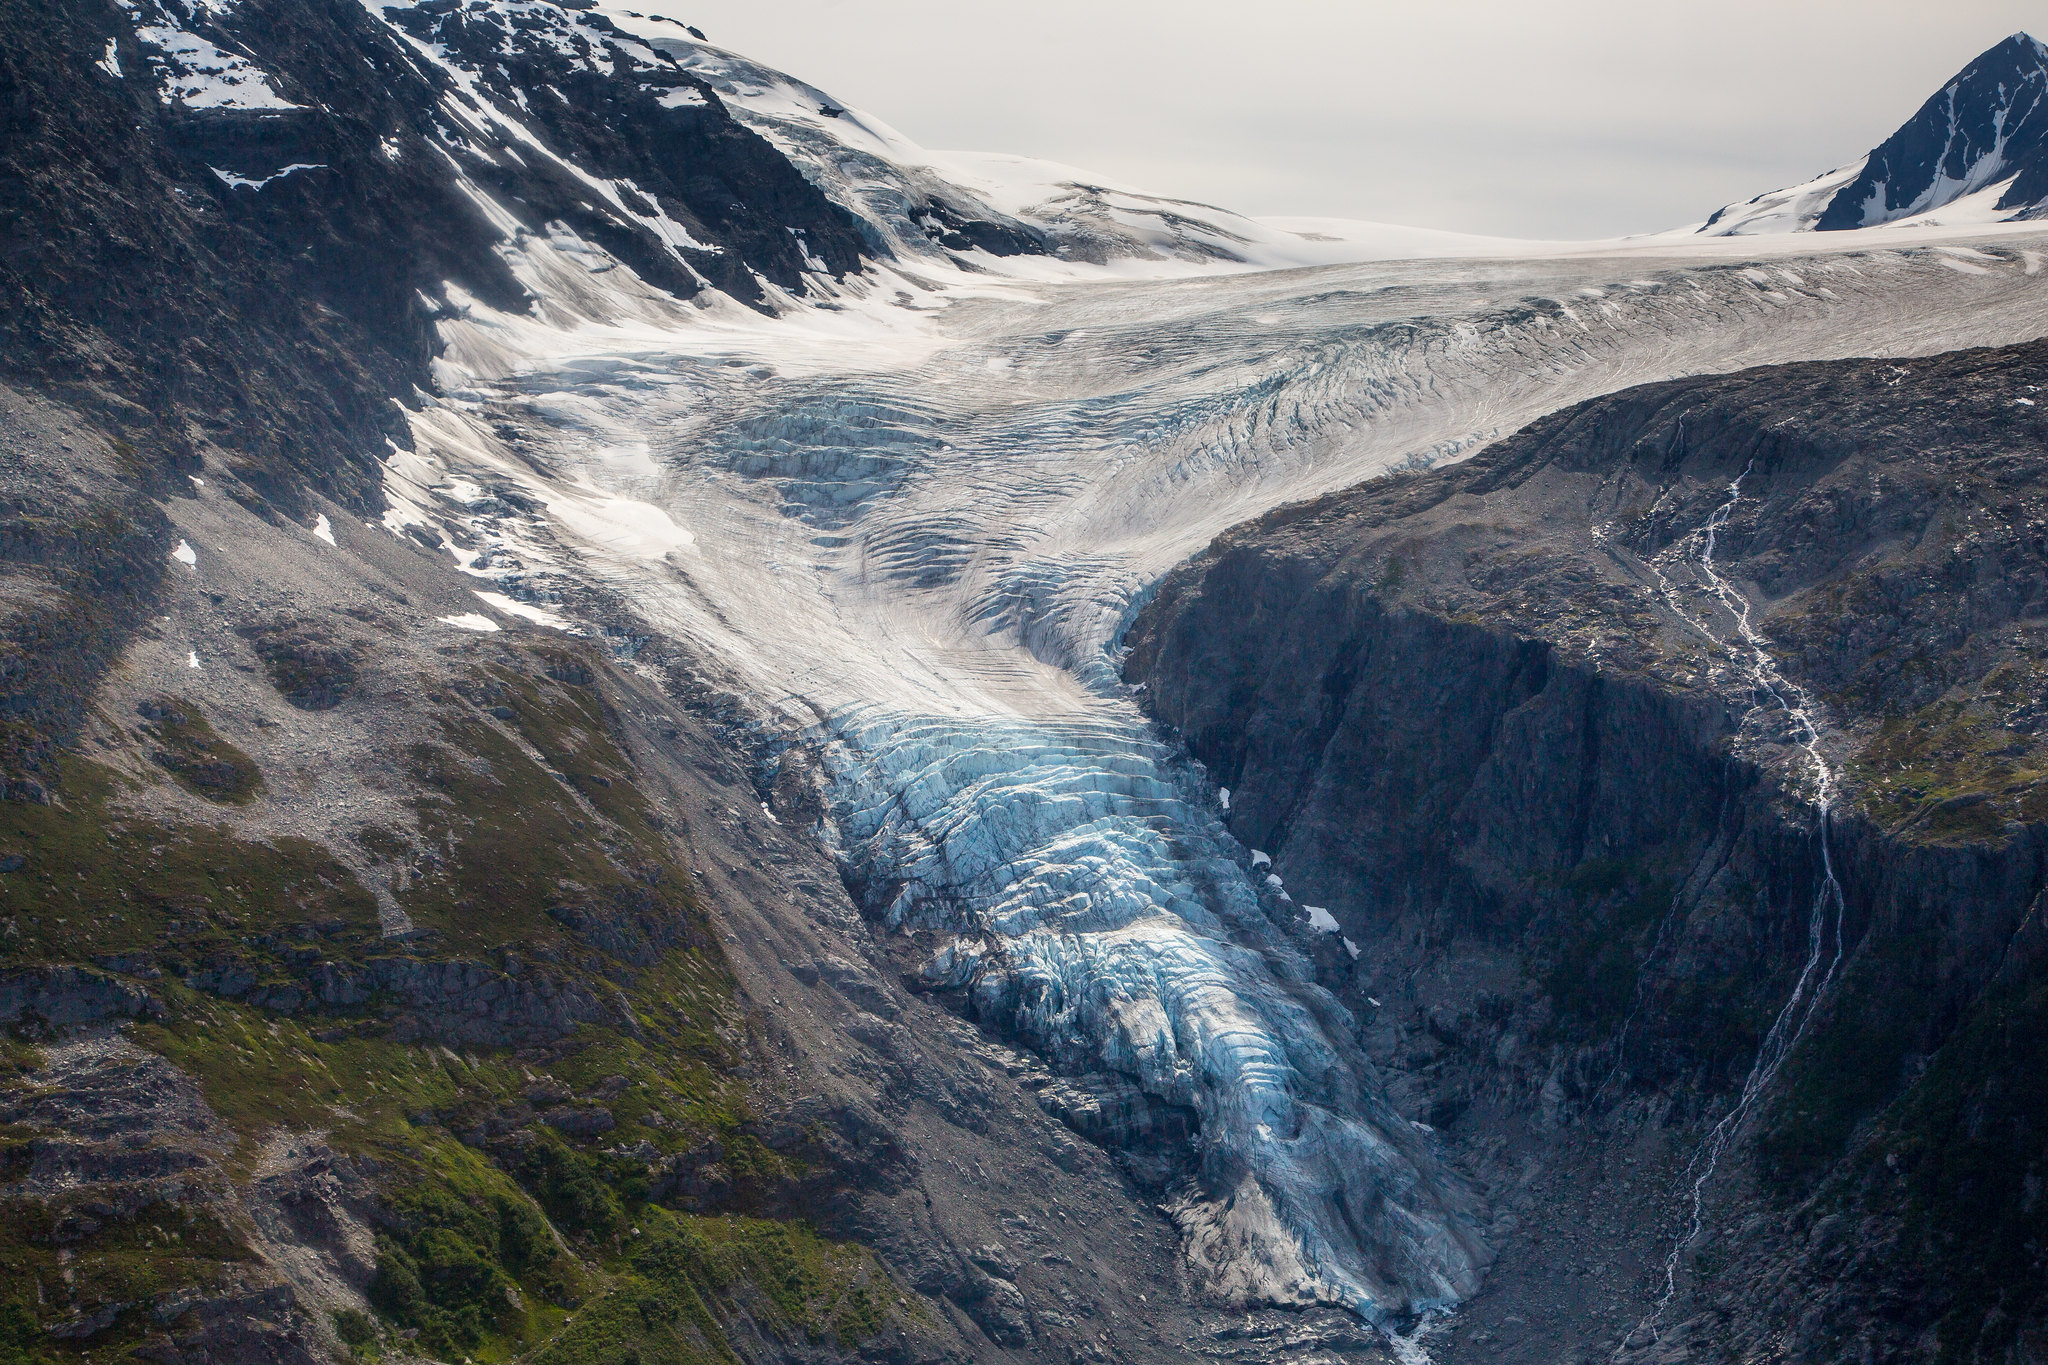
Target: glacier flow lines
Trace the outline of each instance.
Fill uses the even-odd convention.
[[[771,318],[727,303],[680,309],[621,265],[596,274],[548,237],[527,235],[510,258],[541,310],[498,314],[479,301],[444,322],[446,401],[413,416],[415,449],[389,464],[395,524],[444,520],[491,548],[468,567],[496,578],[549,576],[571,602],[598,586],[691,656],[756,719],[819,751],[847,870],[934,933],[932,969],[1082,1071],[1116,1071],[1167,1103],[1207,1107],[1197,1149],[1214,1195],[1179,1211],[1190,1272],[1210,1289],[1254,1303],[1341,1303],[1382,1321],[1467,1298],[1490,1255],[1472,1221],[1475,1200],[1386,1099],[1333,1002],[1326,1002],[1205,802],[1180,792],[1178,767],[1118,680],[1114,641],[1143,589],[1229,527],[1279,506],[1442,457],[1586,397],[1680,373],[1868,352],[1874,335],[1904,353],[2040,330],[2041,294],[2020,268],[1961,277],[1930,253],[1796,257],[1798,270],[1728,270],[1722,251],[1526,262],[1399,262],[1195,279],[1046,284],[963,276],[913,307],[871,280]],[[496,487],[519,489],[545,520],[485,511]]]
[[[1752,623],[1752,603],[1713,564],[1718,538],[1741,499],[1741,486],[1753,470],[1753,461],[1728,485],[1728,496],[1698,528],[1673,544],[1664,554],[1695,569],[1709,598],[1733,620],[1735,639],[1725,639],[1686,611],[1680,590],[1655,562],[1646,560],[1673,614],[1737,661],[1756,700],[1750,714],[1772,710],[1789,725],[1807,764],[1816,814],[1823,875],[1809,914],[1806,958],[1791,991],[1760,1046],[1734,1105],[1718,1120],[1687,1165],[1687,1211],[1684,1230],[1664,1259],[1664,1286],[1651,1314],[1624,1336],[1616,1355],[1627,1352],[1640,1332],[1655,1335],[1661,1315],[1677,1293],[1676,1274],[1681,1258],[1703,1230],[1705,1194],[1722,1158],[1804,1032],[1841,964],[1844,896],[1832,864],[1830,821],[1838,778],[1823,752],[1811,695],[1783,675],[1768,647],[1769,642]]]

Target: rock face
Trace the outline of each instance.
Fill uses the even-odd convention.
[[[1871,152],[1860,174],[1834,196],[1814,226],[1823,231],[1872,226],[1914,216],[2007,181],[1994,207],[2001,215],[2030,216],[2048,202],[2048,47],[2026,33],[2016,33],[1980,56],[1923,105],[1913,118]]]
[[[161,1016],[163,1007],[144,991],[121,979],[88,969],[62,966],[32,968],[0,975],[0,1020],[19,1034],[100,1022],[110,1019]]]
[[[1697,231],[1708,235],[1727,236],[1785,232],[1851,230],[1925,218],[1938,222],[1942,211],[1954,209],[1956,222],[2008,221],[2038,217],[2048,203],[2048,47],[2027,33],[2016,33],[1979,56],[1861,161],[1835,169],[1807,182],[1718,209]]]
[[[2009,1101],[2035,1046],[2001,1030],[2037,1011],[2043,985],[2031,917],[2042,892],[2045,740],[2034,715],[2047,651],[2039,388],[2048,383],[2048,352],[2036,346],[1918,360],[1797,366],[1648,386],[1557,413],[1455,469],[1391,480],[1281,511],[1230,533],[1167,581],[1130,629],[1127,676],[1230,794],[1227,823],[1333,931],[1319,962],[1415,1114],[1458,1140],[1518,1227],[1454,1351],[1516,1360],[1518,1325],[1540,1312],[1588,1345],[1646,1351],[1653,1336],[1837,1360],[1901,1351],[1930,1330],[1962,1358],[1993,1357],[2042,1328],[2035,1247],[2041,1130],[2032,1101]],[[1527,1267],[1568,1234],[1515,1193],[1534,1177],[1505,1158],[1523,1149],[1552,1170],[1594,1171],[1584,1208],[1638,1209],[1653,1233],[1619,1231],[1599,1271],[1605,1303],[1579,1303]],[[1717,1163],[1696,1206],[1676,1169],[1702,1152]],[[1675,1246],[1678,1294],[1660,1309],[1662,1253]],[[1672,1186],[1614,1174],[1625,1158],[1674,1177]]]

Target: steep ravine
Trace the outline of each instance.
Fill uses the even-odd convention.
[[[2029,396],[2048,380],[2048,350],[2033,346],[1924,359],[1782,367],[1631,389],[1545,418],[1460,467],[1375,484],[1276,512],[1228,534],[1166,581],[1129,629],[1126,677],[1224,789],[1232,832],[1267,855],[1295,903],[1328,911],[1338,932],[1317,935],[1320,977],[1358,1014],[1360,1037],[1411,1119],[1431,1125],[1487,1185],[1499,1258],[1485,1290],[1434,1349],[1442,1360],[1593,1359],[2030,1359],[2041,1350],[2044,1121],[2036,1083],[2048,966],[2039,957],[2047,747],[2035,729],[2047,660],[2042,419]],[[1845,904],[1813,921],[1823,870],[1812,770],[1785,709],[1756,686],[1733,619],[1701,569],[1702,530],[1741,479],[1712,563],[1738,593],[1788,686],[1814,697],[1821,759],[1840,784],[1828,837]],[[1820,1002],[1703,1189],[1700,1235],[1682,1244],[1702,1140],[1736,1101],[1762,1041],[1815,950]],[[1677,1245],[1675,1292],[1662,1308],[1665,1257]]]

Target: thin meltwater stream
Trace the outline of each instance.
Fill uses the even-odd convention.
[[[1656,1336],[1663,1314],[1678,1293],[1678,1273],[1683,1257],[1704,1231],[1705,1198],[1729,1144],[1738,1136],[1814,1016],[1842,961],[1844,896],[1833,865],[1830,816],[1839,779],[1825,756],[1810,694],[1784,676],[1752,619],[1752,603],[1714,564],[1719,538],[1741,499],[1741,486],[1753,470],[1753,461],[1728,486],[1728,496],[1695,531],[1677,543],[1681,559],[1699,572],[1709,595],[1733,622],[1736,639],[1724,639],[1683,610],[1680,593],[1667,575],[1652,565],[1673,614],[1742,661],[1759,710],[1772,708],[1791,725],[1811,782],[1821,860],[1821,878],[1808,916],[1806,957],[1792,988],[1758,1050],[1735,1103],[1713,1126],[1686,1166],[1684,1230],[1667,1253],[1662,1267],[1664,1283],[1651,1313],[1622,1338],[1616,1357],[1630,1349],[1639,1335]],[[1697,555],[1685,561],[1685,551],[1697,546]]]
[[[1755,270],[1679,245],[1617,259],[1395,263],[1156,283],[948,285],[914,310],[864,296],[768,319],[734,309],[688,312],[626,292],[630,272],[572,270],[534,237],[517,267],[555,312],[497,315],[479,301],[444,327],[448,401],[413,418],[419,449],[391,462],[392,525],[447,525],[471,573],[563,602],[598,584],[715,673],[765,725],[814,746],[829,777],[838,848],[884,922],[936,931],[928,975],[960,988],[1053,1060],[1119,1076],[1158,1100],[1199,1111],[1203,1194],[1180,1209],[1185,1253],[1206,1287],[1249,1303],[1340,1305],[1389,1327],[1470,1297],[1489,1262],[1478,1202],[1379,1090],[1342,1009],[1314,981],[1295,909],[1270,900],[1179,753],[1152,731],[1116,677],[1112,647],[1120,624],[1151,582],[1225,529],[1278,505],[1460,455],[1573,401],[1673,375],[1868,351],[1875,334],[1901,354],[2039,329],[2040,295],[2018,265],[1962,277],[1926,253],[1818,254]],[[1713,558],[1726,511],[1699,531],[1692,574],[1737,622],[1731,634],[1765,701],[1795,717],[1825,808],[1833,790],[1805,695],[1785,683]],[[1766,1086],[1830,977],[1824,933],[1747,1092]],[[1705,1157],[1707,1175],[1742,1118],[1735,1116]]]

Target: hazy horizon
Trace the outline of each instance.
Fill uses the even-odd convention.
[[[1175,5],[1047,0],[1028,15],[957,10],[929,0],[787,0],[771,9],[739,0],[657,0],[648,7],[698,25],[710,40],[814,83],[929,147],[1013,153],[1071,163],[1158,193],[1213,202],[1254,216],[1329,215],[1523,237],[1589,238],[1659,230],[1698,220],[1722,204],[1801,181],[1866,153],[1982,50],[2042,19],[2038,6],[1994,0],[1961,0],[1940,13],[1893,0],[1853,6],[1841,0],[1678,5],[1653,12],[1614,0],[1565,0],[1542,7],[1478,0],[1379,11],[1279,0],[1253,21],[1212,0]]]

